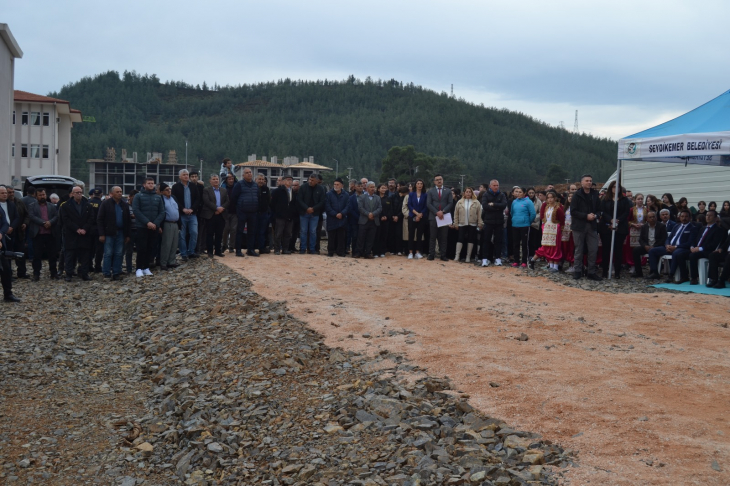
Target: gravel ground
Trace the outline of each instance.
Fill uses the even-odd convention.
[[[0,342],[0,405],[0,479],[10,484],[216,485],[221,484],[283,485],[554,484],[575,460],[573,454],[530,432],[515,430],[501,420],[479,413],[466,402],[469,396],[452,389],[447,379],[431,377],[399,355],[384,350],[376,356],[326,347],[320,335],[289,314],[283,302],[268,301],[251,291],[249,281],[223,265],[202,259],[170,272],[140,279],[128,278],[120,282],[67,283],[44,280],[35,284],[23,281],[16,285],[22,304],[1,306],[4,339]]]

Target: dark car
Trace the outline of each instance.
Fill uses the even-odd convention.
[[[84,186],[83,182],[69,176],[53,175],[40,175],[38,176],[31,176],[26,179],[23,188],[23,193],[27,194],[28,188],[33,187],[37,189],[42,188],[46,190],[47,197],[54,193],[58,195],[61,201],[66,200],[72,188],[76,185]]]

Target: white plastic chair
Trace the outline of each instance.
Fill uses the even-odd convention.
[[[698,260],[698,264],[699,282],[701,285],[706,286],[707,284],[709,265],[709,259],[703,258]]]

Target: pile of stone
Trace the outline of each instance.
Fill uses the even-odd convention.
[[[422,376],[403,358],[386,352],[374,357],[327,347],[319,335],[288,313],[283,302],[269,302],[253,292],[245,278],[218,264],[204,260],[156,277],[124,281],[121,286],[99,285],[69,291],[59,284],[41,283],[49,292],[74,297],[39,315],[55,320],[52,333],[31,324],[35,318],[30,301],[15,309],[12,333],[33,328],[26,338],[4,342],[0,351],[9,386],[20,387],[32,382],[38,396],[38,421],[27,423],[22,416],[0,416],[0,477],[51,484],[120,484],[124,486],[175,484],[202,485],[399,485],[454,484],[492,485],[557,484],[565,468],[574,463],[573,454],[531,433],[514,430],[503,421],[477,412],[443,379]],[[52,413],[65,389],[65,413]],[[7,428],[22,422],[23,436],[15,438]],[[6,404],[19,397],[2,392]],[[23,413],[21,409],[10,407],[11,415]],[[74,427],[84,431],[76,437]],[[49,444],[56,437],[63,443]],[[54,437],[52,428],[62,431]]]

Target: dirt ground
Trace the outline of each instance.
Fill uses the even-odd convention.
[[[305,255],[235,258],[230,253],[221,261],[238,270],[254,283],[253,290],[270,299],[287,301],[290,312],[324,335],[328,345],[377,353],[381,348],[400,352],[435,376],[448,376],[456,389],[469,395],[472,405],[521,429],[542,434],[547,439],[578,451],[579,467],[567,471],[570,484],[643,485],[730,484],[730,339],[728,299],[716,296],[664,294],[613,294],[568,288],[541,277],[525,277],[523,271],[504,267],[481,268],[452,262],[409,261],[402,257],[369,260]],[[518,340],[523,332],[529,340]]]

